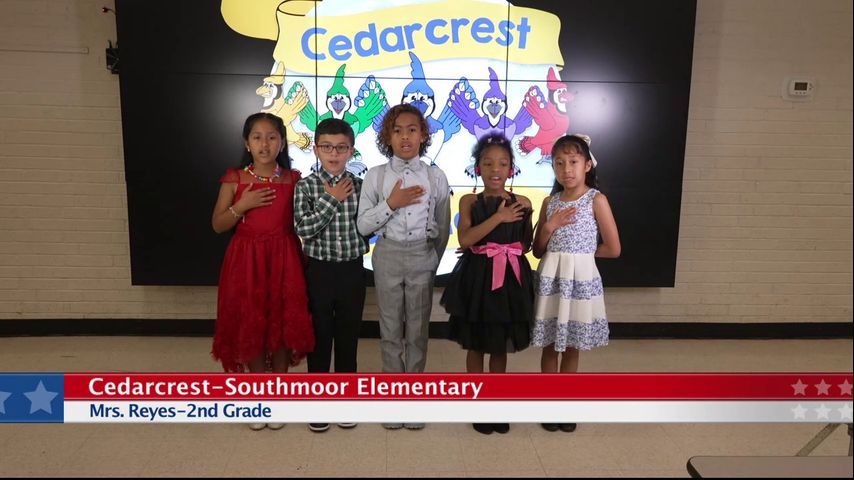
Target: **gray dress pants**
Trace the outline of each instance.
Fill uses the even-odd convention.
[[[421,373],[425,368],[435,273],[438,266],[438,257],[431,241],[399,242],[385,238],[379,238],[371,256],[373,267],[379,315],[383,372]]]

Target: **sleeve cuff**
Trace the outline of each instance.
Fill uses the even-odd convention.
[[[377,212],[378,221],[379,220],[383,222],[387,221],[390,217],[394,215],[395,212],[388,204],[385,200],[381,202],[380,208]]]
[[[327,192],[324,192],[318,199],[319,206],[321,206],[324,213],[335,213],[338,209],[341,204],[335,197]]]

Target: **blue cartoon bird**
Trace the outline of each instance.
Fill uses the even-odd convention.
[[[438,118],[433,118],[436,108],[434,91],[427,82],[421,61],[413,52],[409,52],[412,79],[404,88],[402,93],[401,104],[411,104],[420,110],[427,121],[429,133],[432,138],[432,143],[425,155],[432,159],[434,164],[443,145],[455,134],[460,130],[460,122],[449,106],[445,105]],[[381,128],[383,118],[390,107],[386,104],[381,113],[374,118],[374,129],[378,132]]]

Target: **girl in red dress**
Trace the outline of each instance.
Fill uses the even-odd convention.
[[[273,372],[286,373],[292,360],[314,348],[313,330],[309,314],[300,242],[294,230],[293,209],[294,188],[301,175],[298,171],[290,169],[285,126],[279,117],[266,113],[256,113],[247,118],[243,130],[246,151],[240,168],[228,169],[221,179],[221,187],[212,220],[213,229],[218,233],[236,229],[225,255],[220,275],[215,335],[211,355],[222,364],[225,371],[263,373],[270,364]]]

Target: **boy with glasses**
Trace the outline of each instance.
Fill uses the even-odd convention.
[[[365,299],[365,275],[362,255],[368,251],[368,242],[357,230],[356,217],[361,190],[362,180],[347,170],[346,166],[352,155],[355,136],[351,126],[343,120],[332,118],[319,122],[315,134],[315,153],[322,167],[297,183],[294,202],[295,230],[303,240],[303,249],[307,257],[306,278],[316,341],[316,348],[307,358],[308,371],[314,373],[326,373],[330,372],[332,352],[334,344],[335,373],[357,372],[357,346]],[[310,431],[319,432],[328,430],[329,423],[310,423]],[[338,423],[341,428],[352,428],[356,423]]]

